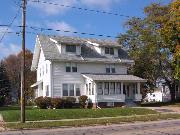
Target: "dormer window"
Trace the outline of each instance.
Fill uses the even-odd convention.
[[[105,54],[115,55],[114,54],[114,48],[110,47],[105,47]]]
[[[66,45],[66,52],[76,53],[76,46],[74,45]]]

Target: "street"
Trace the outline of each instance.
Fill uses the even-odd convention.
[[[45,129],[31,130],[11,131],[7,131],[0,133],[2,135],[180,135],[180,120],[168,120],[164,121],[146,122],[140,122],[129,124],[114,125],[100,126],[83,127],[71,128],[67,128],[49,129]]]

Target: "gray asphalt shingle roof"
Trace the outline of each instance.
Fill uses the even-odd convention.
[[[56,36],[48,37],[50,36],[38,35],[39,39],[42,49],[44,53],[45,58],[49,60],[59,60],[70,61],[74,60],[81,61],[87,61],[106,62],[119,62],[124,60],[126,61],[133,62],[128,55],[122,48],[121,50],[121,45],[120,45],[116,42],[105,40],[94,39],[90,39],[75,37]],[[105,46],[118,47],[118,57],[111,57],[103,56],[98,53],[92,48],[86,45],[87,44],[87,40],[88,41],[99,44],[99,46]],[[51,40],[50,38],[54,39],[55,40],[60,44],[68,44],[81,45],[81,55],[68,55],[59,53],[58,47],[57,47],[56,43]]]
[[[95,81],[127,81],[134,82],[132,81],[137,82],[135,81],[140,82],[146,82],[146,80],[136,76],[132,75],[127,75],[113,74],[87,74],[86,73],[82,74],[82,75],[91,79]]]

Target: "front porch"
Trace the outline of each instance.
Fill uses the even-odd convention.
[[[140,92],[140,82],[136,83],[122,82],[114,82],[110,81],[112,82],[94,82],[96,86],[97,98],[97,102],[125,102],[126,100],[137,101],[141,101],[142,97],[141,93]]]
[[[142,98],[141,91],[140,93],[140,88],[141,82],[146,82],[146,80],[140,78],[135,76],[129,75],[114,75],[116,74],[111,75],[107,74],[103,75],[97,75],[87,74],[82,76],[85,78],[86,94],[92,101],[94,103],[98,105],[100,103],[107,103],[112,105],[113,106],[115,105],[113,104],[123,103],[127,101],[140,102]]]

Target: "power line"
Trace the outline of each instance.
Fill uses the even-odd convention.
[[[27,0],[31,2],[38,3],[47,4],[56,6],[68,8],[80,10],[88,12],[92,12],[106,14],[110,15],[119,16],[123,17],[130,18],[130,16],[117,13],[105,11],[98,10],[85,8],[74,6],[67,5],[61,4],[50,2],[45,1],[41,0]]]
[[[67,33],[78,34],[83,35],[96,36],[100,37],[113,38],[118,38],[120,37],[109,35],[103,34],[99,34],[86,32],[82,32],[67,30],[57,29],[49,28],[45,28],[33,26],[26,26],[26,27],[31,29],[35,31],[41,31],[39,32],[47,31],[51,31],[60,32]],[[15,26],[13,27],[17,27],[21,28],[22,27],[20,24],[19,26]],[[0,24],[0,26],[8,26],[4,24]]]
[[[8,31],[10,27],[11,27],[15,20],[17,18],[21,8],[21,6],[19,6],[19,7],[16,14],[15,15],[11,21],[9,25],[7,25],[7,28],[3,34],[0,40],[0,44],[1,43],[7,33],[10,33]]]

